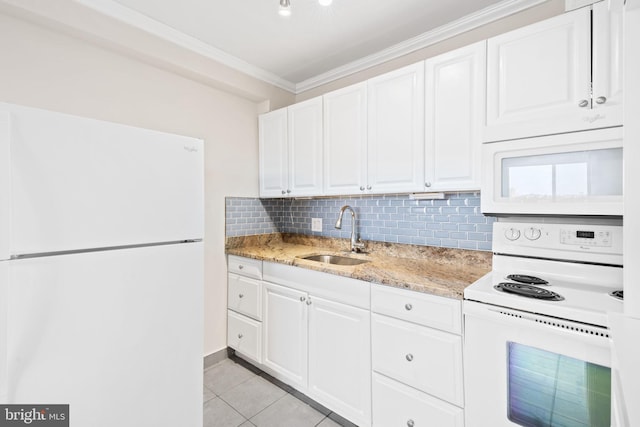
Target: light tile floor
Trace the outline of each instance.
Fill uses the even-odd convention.
[[[288,386],[278,381],[244,361],[236,357],[224,360],[204,370],[204,427],[319,427],[354,426],[354,425]]]

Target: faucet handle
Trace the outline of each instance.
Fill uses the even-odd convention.
[[[358,240],[353,244],[352,251],[355,252],[364,252],[365,248],[365,242],[358,238]]]

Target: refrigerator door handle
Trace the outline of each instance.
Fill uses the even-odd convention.
[[[10,224],[10,180],[11,176],[10,157],[10,117],[9,112],[0,110],[0,261],[8,259],[10,250],[9,244]]]
[[[8,326],[8,297],[9,275],[9,261],[0,261],[0,403],[10,403],[8,399]]]

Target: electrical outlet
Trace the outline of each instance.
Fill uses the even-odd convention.
[[[321,232],[322,230],[322,218],[312,218],[311,223],[311,230],[315,232]]]

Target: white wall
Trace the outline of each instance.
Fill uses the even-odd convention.
[[[253,102],[221,91],[110,51],[79,39],[50,30],[7,15],[0,15],[0,101],[25,105],[201,138],[205,141],[205,266],[205,355],[226,348],[226,264],[224,250],[224,197],[229,195],[258,197],[257,116],[259,106]],[[290,102],[292,95],[274,90],[279,96],[275,103]]]

